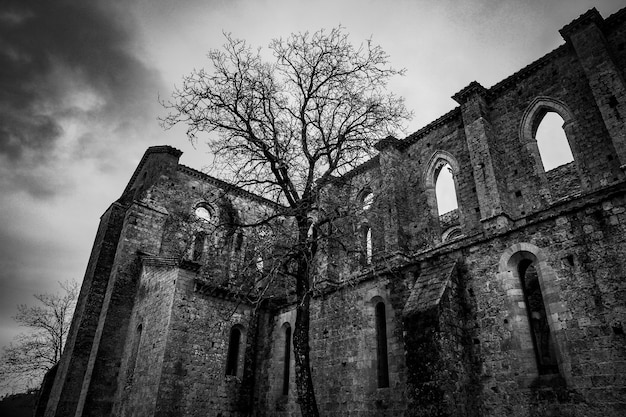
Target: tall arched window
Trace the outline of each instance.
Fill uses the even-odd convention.
[[[574,161],[572,153],[564,129],[563,131],[564,120],[555,112],[547,112],[541,119],[537,128],[535,137],[545,172],[551,170],[557,167]]]
[[[377,365],[378,387],[381,388],[389,387],[388,353],[387,350],[386,321],[386,317],[385,304],[381,301],[376,304],[375,309],[376,332],[377,348]]]
[[[239,356],[241,337],[241,330],[237,327],[232,327],[230,333],[228,349],[226,371],[226,375],[237,376],[238,368]]]
[[[449,212],[458,209],[458,206],[452,169],[448,163],[445,163],[439,170],[435,172],[436,179],[435,180],[436,185],[435,187],[436,191],[438,214],[441,215]]]
[[[459,167],[457,162],[453,155],[446,151],[438,150],[431,157],[424,175],[425,193],[430,211],[431,215],[431,224],[438,229],[438,232],[443,234],[447,228],[454,226],[458,226],[464,231],[465,219],[463,209],[459,206],[457,197],[457,179],[459,171]],[[440,243],[443,239],[439,238]]]
[[[285,336],[284,354],[283,363],[283,382],[282,391],[283,395],[288,395],[289,391],[290,362],[291,350],[291,327],[287,324],[285,327],[284,337]]]
[[[583,179],[585,174],[575,159],[576,151],[576,143],[580,143],[581,136],[577,123],[568,107],[562,102],[553,98],[541,96],[534,99],[529,105],[522,117],[519,134],[522,143],[532,162],[532,173],[538,177],[539,183],[536,192],[545,202],[549,204],[557,200],[576,194],[587,183]]]
[[[370,226],[367,224],[363,224],[360,231],[361,237],[361,265],[370,265],[372,261],[373,250],[372,241],[372,232]]]
[[[558,367],[554,348],[547,319],[547,315],[542,293],[539,283],[538,274],[532,260],[528,259],[522,259],[518,265],[518,273],[521,281],[528,318],[531,329],[531,336],[536,357],[539,374],[547,374],[558,373]]]

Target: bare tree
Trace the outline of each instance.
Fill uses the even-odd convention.
[[[369,40],[359,46],[352,45],[343,29],[339,27],[328,31],[298,33],[270,42],[269,49],[275,59],[271,62],[264,61],[261,49],[255,50],[244,41],[227,35],[223,50],[211,50],[208,55],[213,67],[211,71],[197,70],[184,78],[182,87],[175,91],[171,100],[164,104],[171,112],[162,122],[166,128],[182,122],[188,125],[187,134],[193,142],[199,134],[207,133],[208,143],[221,172],[238,185],[259,193],[285,207],[266,219],[282,216],[292,227],[289,242],[281,253],[279,271],[292,276],[297,302],[296,320],[293,338],[298,399],[303,416],[318,416],[309,363],[309,346],[310,304],[314,261],[319,249],[319,235],[333,219],[320,205],[325,187],[334,179],[370,157],[375,142],[402,128],[402,124],[410,115],[405,108],[403,99],[385,91],[388,78],[404,73],[389,66],[387,53]]]
[[[74,281],[67,281],[59,284],[64,292],[52,294],[38,294],[34,296],[39,302],[37,306],[18,305],[18,313],[14,318],[19,325],[29,329],[26,333],[19,334],[9,346],[4,348],[2,356],[2,366],[0,366],[0,377],[4,384],[31,386],[39,384],[45,373],[59,361],[69,329],[78,293],[78,284]]]

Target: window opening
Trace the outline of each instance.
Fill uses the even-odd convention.
[[[211,213],[209,209],[206,205],[202,204],[197,207],[196,208],[194,212],[197,217],[201,219],[206,221],[210,221],[212,216],[211,217]]]
[[[243,243],[243,233],[240,231],[238,231],[236,235],[235,244],[235,251],[237,252],[241,251]]]
[[[285,341],[284,352],[283,375],[283,384],[282,391],[283,395],[288,395],[289,389],[290,364],[291,339],[291,329],[288,325],[285,329]]]
[[[258,255],[256,260],[255,263],[256,268],[259,272],[263,272],[264,266],[264,261],[262,255]]]
[[[226,375],[236,376],[238,368],[239,352],[241,335],[241,331],[237,328],[233,327],[230,333],[229,344],[227,358]]]
[[[373,247],[372,246],[372,234],[371,229],[368,224],[361,227],[361,262],[363,265],[367,265],[371,264],[372,260]]]
[[[142,331],[142,324],[139,324],[136,329],[135,336],[133,342],[131,353],[128,364],[127,371],[127,381],[126,379],[127,386],[131,384],[134,378],[135,370],[140,343]]]
[[[373,194],[371,191],[367,191],[362,200],[362,209],[365,211],[369,210],[372,206],[374,198]]]
[[[564,121],[557,112],[547,112],[541,120],[536,132],[535,137],[545,172],[560,166],[574,161],[574,159],[563,127]]]
[[[386,325],[386,319],[385,304],[382,302],[377,302],[375,309],[376,330],[377,346],[377,364],[378,386],[380,388],[389,387],[388,356],[387,348]]]
[[[202,257],[204,250],[204,248],[206,233],[202,232],[198,232],[195,236],[192,256],[192,260],[195,261],[200,261]]]
[[[458,207],[457,199],[452,169],[448,163],[445,163],[434,176],[436,176],[435,183],[438,212],[439,215],[444,214],[459,208]]]
[[[539,283],[538,274],[534,264],[531,260],[526,259],[521,261],[518,267],[523,290],[527,313],[531,329],[531,336],[536,357],[539,374],[549,374],[558,373],[558,369],[554,347],[552,341],[542,294]]]

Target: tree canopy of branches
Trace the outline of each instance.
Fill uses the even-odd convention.
[[[209,146],[222,173],[238,185],[260,193],[285,207],[278,215],[293,219],[293,246],[282,256],[283,271],[294,276],[297,310],[293,339],[298,398],[303,416],[314,416],[318,414],[309,365],[309,310],[314,259],[318,250],[318,239],[311,239],[330,219],[322,214],[320,199],[325,187],[331,179],[346,172],[371,156],[373,145],[381,139],[399,130],[410,115],[405,108],[403,99],[386,91],[388,79],[404,72],[389,66],[387,54],[369,39],[359,46],[352,45],[342,27],[330,30],[292,34],[287,39],[274,39],[268,47],[274,58],[270,63],[264,59],[261,49],[254,49],[246,42],[227,35],[224,49],[210,51],[208,56],[213,67],[210,71],[197,70],[184,78],[182,87],[175,90],[172,99],[163,105],[171,111],[163,121],[165,128],[182,122],[188,126],[187,134],[192,141],[205,132]]]
[[[29,306],[24,304],[18,305],[18,313],[14,318],[19,325],[27,328],[27,332],[19,334],[9,346],[4,348],[2,359],[3,363],[0,369],[0,377],[4,384],[8,384],[25,387],[39,384],[44,374],[58,362],[61,356],[69,329],[78,293],[78,284],[74,281],[67,281],[60,284],[63,293],[47,294],[38,294],[33,296],[39,301],[39,305]]]

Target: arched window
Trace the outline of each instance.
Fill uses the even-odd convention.
[[[458,209],[458,206],[452,169],[448,163],[442,166],[435,173],[435,185],[437,201],[438,214],[441,215],[449,212]]]
[[[363,224],[360,231],[361,235],[361,265],[370,265],[372,262],[373,247],[372,246],[372,233],[371,229],[368,224]]]
[[[283,378],[282,395],[288,395],[289,391],[290,362],[291,350],[291,327],[287,324],[285,327],[284,335],[285,335],[284,355],[283,364]]]
[[[374,200],[374,196],[371,190],[367,189],[362,193],[361,202],[361,206],[362,210],[366,211],[370,209],[372,207]]]
[[[232,327],[230,333],[228,349],[227,358],[226,371],[226,375],[237,376],[238,370],[239,354],[240,348],[241,334],[241,330],[237,327]]]
[[[456,226],[446,229],[442,235],[442,242],[447,242],[453,240],[454,240],[463,236],[461,229],[457,226]]]
[[[264,260],[262,255],[260,254],[259,254],[256,259],[255,264],[257,271],[262,272],[263,272],[264,268]]]
[[[513,245],[504,251],[499,262],[498,279],[505,288],[512,288],[507,293],[510,315],[504,319],[504,325],[511,331],[509,338],[522,341],[514,348],[518,351],[514,354],[519,360],[518,366],[528,372],[536,372],[540,374],[558,374],[563,366],[569,366],[567,356],[560,356],[559,335],[563,335],[564,330],[558,326],[558,322],[565,320],[569,315],[567,303],[560,295],[559,279],[556,273],[550,266],[543,250],[529,243],[521,242]]]
[[[564,120],[555,112],[551,111],[544,114],[539,123],[536,132],[535,137],[545,172],[560,166],[575,161],[572,154],[564,129],[563,131]]]
[[[585,174],[575,160],[577,139],[581,137],[577,123],[568,107],[562,102],[553,98],[541,96],[534,99],[527,108],[522,117],[519,134],[522,143],[532,162],[532,172],[539,180],[539,186],[536,191],[547,204],[572,195],[580,191],[586,182],[582,180]]]
[[[207,221],[207,222],[211,220],[212,216],[212,209],[209,204],[202,202],[204,203],[199,203],[196,207],[194,212],[197,217],[202,220]]]
[[[440,234],[445,229],[452,226],[457,225],[463,230],[465,217],[462,208],[458,205],[457,186],[457,178],[459,171],[459,167],[455,158],[448,152],[441,150],[437,150],[431,157],[424,175],[425,193],[430,211],[431,215],[431,223]],[[454,224],[449,224],[449,219],[455,219]]]
[[[136,329],[133,339],[130,356],[128,362],[126,380],[127,385],[130,385],[132,382],[134,377],[136,364],[137,360],[138,352],[140,344],[142,332],[142,324],[139,324]]]
[[[537,362],[538,370],[540,374],[549,374],[558,373],[558,369],[556,357],[548,323],[547,316],[542,293],[539,283],[538,274],[532,260],[528,259],[522,259],[518,265],[518,273],[521,281],[528,318],[531,329],[531,334]]]
[[[204,251],[204,247],[206,235],[206,233],[201,231],[196,233],[194,240],[194,243],[192,256],[192,260],[197,262],[201,260]]]
[[[378,387],[381,388],[389,387],[388,355],[387,348],[386,323],[386,317],[385,304],[381,301],[376,304],[375,309],[376,332],[377,346],[377,365]]]

